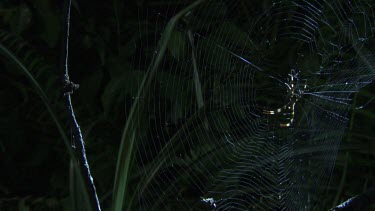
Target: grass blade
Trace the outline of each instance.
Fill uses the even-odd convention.
[[[38,95],[41,99],[57,128],[61,136],[66,147],[68,153],[72,160],[77,163],[77,158],[71,147],[70,142],[64,130],[62,125],[55,112],[50,104],[46,94],[45,93],[38,82],[37,81],[33,76],[26,66],[9,50],[4,45],[0,43],[0,54],[2,54],[7,57],[24,73],[31,83],[35,89]],[[80,188],[84,198],[85,198],[84,202],[88,202],[88,194],[86,189],[83,184],[84,184],[83,176],[82,175],[78,169],[76,169],[78,178],[78,183],[80,186]],[[91,210],[90,205],[88,205],[89,209]]]
[[[127,122],[123,130],[122,138],[121,138],[116,169],[114,186],[113,199],[113,210],[118,211],[122,211],[125,207],[126,196],[127,190],[127,181],[129,174],[131,162],[130,162],[133,155],[134,148],[136,137],[137,132],[136,123],[140,121],[140,116],[144,105],[139,100],[136,100],[132,106]],[[188,12],[193,9],[205,0],[198,0],[184,9],[171,19],[167,25],[162,37],[160,41],[160,49],[155,59],[152,63],[140,85],[137,96],[137,99],[141,96],[146,97],[149,86],[159,66],[166,51],[170,37],[178,21]],[[130,205],[128,205],[127,209],[131,209]]]

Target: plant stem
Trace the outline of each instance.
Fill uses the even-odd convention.
[[[198,67],[197,63],[196,58],[195,48],[193,35],[191,30],[189,28],[188,32],[188,36],[191,47],[192,55],[191,54],[192,59],[193,69],[193,76],[195,88],[196,98],[197,98],[198,110],[199,110],[204,107],[204,103],[202,90],[202,86],[199,78]],[[209,126],[207,118],[204,118],[204,128],[207,132],[209,130]]]
[[[99,211],[101,210],[94,183],[90,170],[89,165],[87,160],[85,148],[80,127],[76,119],[72,104],[71,95],[78,86],[70,81],[69,76],[68,68],[69,38],[70,16],[71,0],[65,0],[64,3],[63,14],[64,12],[64,35],[62,43],[61,68],[63,74],[64,96],[66,100],[66,105],[69,113],[69,117],[71,124],[73,136],[73,144],[74,148],[77,158],[77,163],[78,169],[82,174],[84,182],[85,188],[87,188],[88,199],[90,203],[92,209]]]

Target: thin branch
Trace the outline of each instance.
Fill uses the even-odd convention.
[[[331,210],[332,211],[345,211],[360,210],[364,210],[370,206],[375,204],[375,187],[372,187],[367,191],[361,194],[349,199]]]
[[[77,157],[79,170],[82,173],[85,185],[87,189],[89,199],[92,209],[99,211],[101,210],[94,183],[86,156],[85,148],[84,143],[82,136],[81,130],[75,116],[73,108],[71,99],[71,95],[79,86],[70,81],[68,69],[69,35],[70,20],[70,16],[71,0],[65,0],[63,9],[64,17],[63,21],[64,31],[65,35],[62,42],[61,69],[63,73],[64,95],[66,102],[69,114],[73,136],[73,144],[75,152]]]

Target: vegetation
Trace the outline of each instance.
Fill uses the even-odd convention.
[[[141,208],[134,199],[142,185],[148,183],[154,175],[144,175],[143,169],[137,166],[136,145],[138,134],[142,134],[143,139],[151,141],[156,132],[152,131],[149,119],[153,120],[164,115],[174,120],[172,126],[163,128],[173,141],[178,140],[183,130],[187,129],[193,120],[183,118],[183,114],[196,104],[203,105],[199,97],[197,102],[190,100],[190,89],[186,89],[186,93],[175,90],[158,90],[158,99],[148,97],[153,88],[150,84],[155,80],[171,83],[175,78],[174,69],[166,69],[156,75],[156,70],[161,67],[178,67],[171,64],[166,65],[162,57],[166,54],[180,62],[186,55],[185,46],[177,44],[176,40],[190,39],[176,32],[176,28],[190,29],[195,27],[176,24],[181,20],[188,23],[186,14],[202,1],[191,1],[190,7],[185,1],[176,1],[174,7],[179,9],[171,16],[167,15],[159,21],[166,27],[155,29],[154,21],[143,14],[156,8],[168,8],[169,1],[95,1],[73,1],[71,15],[69,62],[70,70],[70,78],[80,86],[72,95],[72,101],[76,116],[81,128],[86,147],[88,161],[101,205],[103,210],[136,210]],[[62,57],[61,40],[65,38],[62,6],[51,0],[24,0],[20,1],[4,0],[0,2],[0,166],[0,210],[88,210],[91,205],[87,199],[87,190],[74,162],[76,153],[71,146],[75,139],[68,111],[66,107],[60,61]],[[331,180],[321,202],[321,208],[327,209],[369,189],[375,185],[374,161],[375,139],[374,123],[375,119],[374,84],[370,84],[357,93],[350,112],[350,120],[341,143]],[[176,113],[177,117],[167,114],[141,112],[151,103],[160,104],[176,97],[183,106]],[[153,34],[141,33],[139,28],[163,32],[157,43],[142,46],[142,53],[139,46]],[[166,158],[153,155],[144,155],[151,160],[156,160],[146,172],[152,172],[153,168],[159,168]],[[193,96],[202,91],[196,91],[197,82],[187,77],[178,80],[184,88],[192,84],[191,90],[195,90]],[[196,154],[205,153],[213,149],[208,145],[203,152],[192,152],[183,162],[195,165],[190,159]],[[204,108],[191,115],[201,117]],[[208,55],[220,57],[219,52],[207,52]],[[211,120],[207,117],[201,121],[208,125]],[[159,49],[158,54],[152,56],[155,49]],[[207,40],[209,50],[212,40]],[[266,104],[276,104],[266,99]],[[356,108],[365,105],[361,110]],[[196,134],[191,134],[193,140]]]

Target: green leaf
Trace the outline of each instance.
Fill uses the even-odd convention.
[[[37,11],[38,15],[41,17],[42,21],[42,25],[41,38],[48,43],[49,47],[52,48],[56,46],[59,40],[60,32],[61,31],[60,20],[58,14],[52,8],[49,0],[33,0],[35,1],[31,1]]]
[[[114,65],[111,71],[113,76],[111,80],[107,85],[101,97],[101,101],[103,106],[105,115],[111,119],[117,115],[112,112],[116,106],[124,102],[127,96],[132,97],[132,100],[144,99],[144,96],[137,97],[137,89],[145,76],[145,72],[137,71],[123,71],[128,68],[118,66],[119,70],[116,70]],[[158,72],[154,79],[159,86],[154,87],[154,89],[158,89],[161,94],[173,104],[172,108],[173,110],[171,118],[170,116],[172,122],[176,122],[180,118],[182,118],[184,114],[193,102],[189,98],[193,90],[193,81],[184,79],[165,72]],[[169,82],[171,83],[164,83]]]
[[[135,99],[137,95],[137,90],[133,87],[139,87],[145,74],[144,72],[138,71],[124,71],[120,76],[112,78],[106,87],[102,96],[101,99],[104,110],[105,116],[111,116],[114,106],[124,101],[126,96],[129,95],[134,99]]]
[[[67,151],[70,156],[74,161],[74,162],[78,162],[78,159],[73,151],[71,147],[70,141],[65,133],[64,128],[58,116],[52,107],[46,94],[38,82],[32,74],[20,60],[10,51],[4,45],[0,43],[0,55],[2,55],[9,59],[13,63],[22,71],[32,84],[35,90],[39,96],[46,107],[46,108],[57,128],[63,140],[66,147]],[[86,202],[89,198],[87,190],[84,186],[84,180],[82,175],[78,169],[77,171],[78,177],[78,181],[83,194]]]
[[[233,49],[240,49],[243,51],[247,50],[248,51],[255,51],[255,47],[249,36],[247,32],[244,31],[233,23],[234,22],[225,21],[217,28],[216,33],[216,34],[220,34],[220,36],[216,38],[218,43],[227,43]]]
[[[168,43],[168,49],[172,56],[179,61],[185,58],[187,53],[187,38],[185,34],[181,32],[174,30],[171,34],[170,40]]]
[[[120,211],[125,208],[124,204],[128,205],[127,209],[131,210],[131,203],[126,204],[128,176],[131,170],[130,165],[130,159],[133,155],[136,137],[134,133],[139,132],[135,126],[141,122],[140,115],[142,115],[143,107],[147,101],[142,101],[136,100],[133,105],[126,124],[123,130],[116,169],[112,204],[115,211]],[[187,13],[204,1],[202,0],[198,0],[181,11],[169,21],[160,41],[160,48],[157,55],[152,63],[139,87],[137,98],[141,97],[146,97],[150,85],[167,49],[167,46],[173,31],[179,19],[180,19]]]
[[[11,18],[10,19],[10,24],[12,31],[18,34],[19,34],[26,30],[29,26],[31,22],[32,15],[29,7],[25,4],[21,4],[12,14]]]

